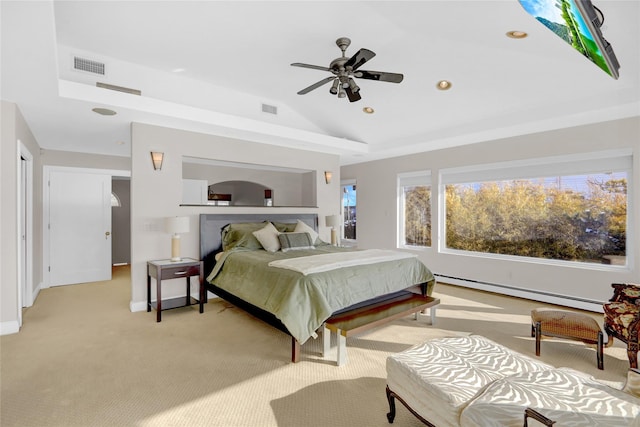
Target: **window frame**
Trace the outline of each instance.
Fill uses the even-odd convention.
[[[433,226],[433,219],[431,216],[431,244],[428,246],[422,246],[408,245],[404,243],[405,239],[404,218],[405,211],[404,200],[404,187],[411,185],[424,185],[430,187],[431,195],[431,213],[433,213],[433,202],[434,196],[431,170],[422,170],[418,171],[397,173],[397,181],[396,185],[397,191],[397,240],[396,244],[398,249],[406,249],[420,251],[430,250],[435,247],[434,243]]]
[[[504,260],[577,268],[589,270],[610,271],[630,271],[634,270],[636,229],[633,218],[634,206],[634,188],[633,152],[629,149],[620,149],[550,157],[449,168],[439,170],[438,179],[438,208],[437,241],[436,246],[439,253]],[[478,252],[447,248],[446,235],[446,186],[452,184],[475,183],[493,181],[539,178],[554,176],[566,176],[609,172],[627,172],[626,260],[625,265],[601,264],[510,255]]]

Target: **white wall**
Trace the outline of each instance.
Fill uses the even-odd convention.
[[[163,229],[165,216],[190,216],[190,232],[181,237],[182,256],[199,259],[199,213],[318,213],[320,217],[333,213],[339,208],[340,201],[339,174],[339,157],[335,155],[272,146],[162,127],[132,123],[131,189],[132,229],[132,292],[131,307],[133,311],[146,310],[146,261],[170,258],[170,237]],[[267,207],[248,207],[180,206],[182,198],[182,156],[187,156],[312,170],[316,170],[317,208]],[[163,298],[184,293],[184,278],[163,285]],[[164,152],[164,159],[161,171],[154,171],[151,162],[150,151]],[[335,179],[328,186],[324,181],[324,170],[333,170]],[[330,240],[330,233],[321,220],[319,232],[324,240]]]
[[[31,273],[33,294],[36,294],[42,280],[42,213],[41,209],[42,191],[42,170],[39,146],[17,106],[3,100],[1,104],[0,178],[0,246],[0,334],[17,332],[18,322],[18,242],[17,209],[18,199],[17,173],[18,139],[26,147],[33,157],[33,190],[31,203],[33,207],[33,234],[31,238],[33,259]]]
[[[563,295],[595,301],[606,301],[612,294],[610,284],[614,282],[640,282],[640,237],[638,233],[640,225],[640,152],[640,117],[516,137],[476,144],[342,167],[341,179],[357,179],[358,246],[362,248],[395,248],[397,240],[397,206],[396,185],[398,173],[431,169],[432,189],[438,188],[438,169],[523,159],[624,148],[632,148],[634,173],[629,186],[636,208],[628,213],[636,227],[633,235],[629,235],[630,253],[635,254],[635,259],[630,259],[631,268],[617,271],[607,271],[596,268],[580,268],[565,266],[554,266],[531,261],[512,261],[484,258],[477,256],[439,253],[436,248],[438,234],[439,209],[432,205],[433,247],[419,252],[420,258],[437,274]]]

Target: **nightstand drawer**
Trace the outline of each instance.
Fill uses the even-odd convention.
[[[163,267],[161,271],[161,279],[165,279],[180,278],[199,275],[200,273],[200,265],[187,266],[181,265],[182,266],[168,267]]]

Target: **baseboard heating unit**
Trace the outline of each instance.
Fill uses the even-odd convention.
[[[537,301],[596,312],[603,313],[603,302],[599,301],[584,299],[572,296],[554,294],[542,291],[515,287],[507,285],[496,284],[460,278],[434,273],[434,275],[439,282],[480,290]]]

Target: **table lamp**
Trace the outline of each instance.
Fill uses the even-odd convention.
[[[337,247],[338,241],[338,236],[337,238],[338,233],[337,229],[340,225],[340,215],[330,215],[325,217],[325,222],[327,227],[331,227],[331,244]]]
[[[189,217],[183,216],[184,217],[179,217],[170,217],[166,218],[165,222],[165,226],[166,232],[172,234],[171,249],[171,261],[181,261],[182,259],[180,255],[180,233],[185,233],[189,232]]]

